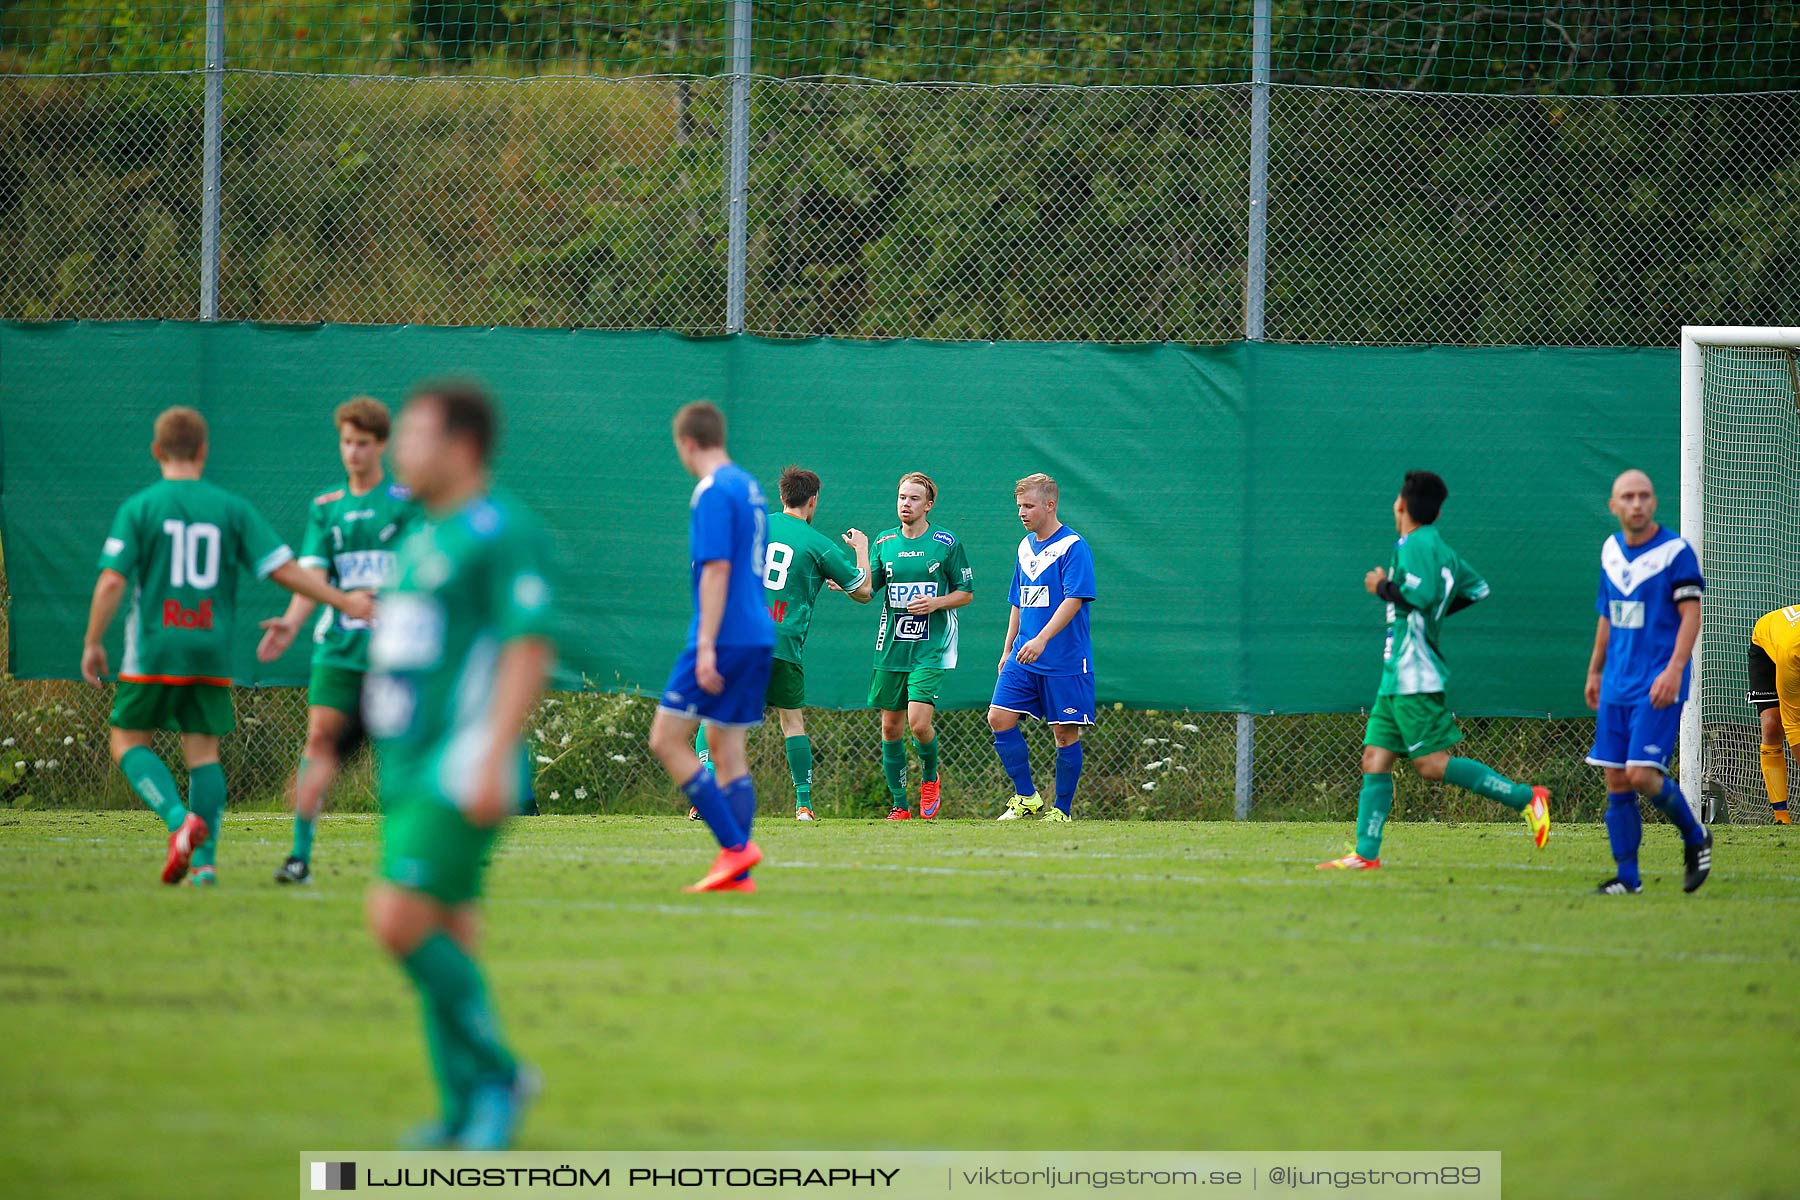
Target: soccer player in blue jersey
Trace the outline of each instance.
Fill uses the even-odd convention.
[[[1622,528],[1602,544],[1597,633],[1585,687],[1586,702],[1598,712],[1594,746],[1586,762],[1603,768],[1609,797],[1605,822],[1618,873],[1596,889],[1602,894],[1636,894],[1642,889],[1637,858],[1643,831],[1638,796],[1643,795],[1679,829],[1684,843],[1684,891],[1692,893],[1704,883],[1710,871],[1712,838],[1666,770],[1678,741],[1682,705],[1688,694],[1691,670],[1690,657],[1700,630],[1704,581],[1696,553],[1685,540],[1655,522],[1656,497],[1651,480],[1643,471],[1629,470],[1614,480],[1609,506]]]
[[[1096,704],[1088,605],[1097,597],[1092,554],[1084,538],[1059,521],[1057,484],[1048,474],[1036,473],[1018,481],[1014,490],[1018,515],[1027,532],[1019,546],[1010,594],[1011,608],[1007,635],[988,717],[996,751],[1016,791],[998,820],[1015,820],[1042,812],[1042,820],[1067,823],[1082,767],[1082,733],[1094,723]],[[1046,810],[1033,783],[1026,740],[1017,725],[1022,714],[1049,724],[1057,748],[1054,805]]]
[[[650,729],[649,745],[722,847],[710,870],[686,891],[754,891],[749,871],[761,858],[761,850],[749,839],[757,800],[747,766],[747,731],[762,723],[776,630],[765,603],[763,575],[767,526],[766,502],[757,480],[728,458],[724,415],[710,403],[694,402],[677,411],[672,433],[682,465],[699,480],[690,500],[690,547],[694,612],[684,653],[678,658]],[[704,769],[694,749],[694,734],[704,722],[714,771]]]

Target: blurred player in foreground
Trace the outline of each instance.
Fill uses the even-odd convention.
[[[194,867],[193,884],[216,883],[214,860],[227,801],[227,784],[219,759],[219,738],[236,727],[230,688],[238,570],[242,568],[357,619],[368,619],[373,603],[367,594],[349,595],[301,569],[265,519],[247,501],[202,479],[209,448],[207,422],[192,408],[174,407],[156,417],[151,449],[163,479],[127,499],[117,512],[102,551],[81,658],[82,677],[97,687],[109,670],[103,639],[129,586],[131,593],[119,681],[110,718],[110,750],[133,790],[163,821],[171,833],[161,881],[175,885]],[[186,806],[167,765],[151,748],[154,730],[176,730],[190,774]]]
[[[1438,648],[1443,619],[1489,596],[1488,584],[1444,541],[1435,524],[1448,494],[1444,480],[1429,471],[1408,471],[1392,508],[1398,539],[1390,570],[1377,567],[1365,575],[1365,589],[1387,604],[1387,629],[1382,680],[1367,725],[1362,760],[1363,778],[1358,807],[1356,848],[1346,856],[1318,864],[1321,869],[1365,870],[1378,868],[1383,832],[1393,799],[1393,768],[1398,757],[1409,757],[1421,778],[1445,782],[1495,800],[1522,814],[1540,850],[1550,834],[1549,790],[1512,781],[1482,762],[1448,754],[1463,736],[1445,700],[1449,671]]]
[[[506,1044],[473,951],[484,873],[497,833],[530,784],[522,729],[541,696],[554,653],[548,538],[535,516],[515,501],[490,489],[489,464],[498,432],[493,402],[475,385],[450,382],[420,387],[400,415],[395,467],[424,510],[424,522],[401,545],[394,584],[384,595],[372,642],[363,714],[378,746],[383,820],[380,880],[370,891],[367,916],[374,936],[404,970],[420,996],[426,1042],[440,1094],[441,1115],[410,1138],[412,1148],[502,1149],[508,1147],[537,1080]]]

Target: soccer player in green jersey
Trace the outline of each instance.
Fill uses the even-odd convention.
[[[900,526],[880,534],[871,550],[870,583],[883,592],[869,702],[881,712],[882,766],[893,805],[888,820],[910,819],[905,738],[910,729],[921,761],[920,817],[933,820],[939,808],[938,749],[932,722],[945,671],[956,668],[958,655],[958,610],[972,601],[972,571],[963,545],[954,534],[928,521],[938,493],[934,482],[921,472],[910,472],[900,479],[896,501]]]
[[[378,591],[393,581],[397,546],[419,513],[408,489],[385,476],[383,461],[391,430],[388,407],[369,397],[357,397],[338,406],[332,417],[346,480],[313,500],[299,560],[300,567],[345,590]],[[310,858],[318,818],[326,795],[341,766],[363,742],[361,698],[368,653],[369,625],[326,609],[314,628],[306,743],[292,784],[295,813],[292,852],[273,877],[280,884],[309,882]],[[273,662],[284,654],[318,606],[296,594],[283,616],[260,622],[264,633],[257,651],[260,661]]]
[[[348,595],[298,567],[291,551],[246,500],[202,480],[209,446],[205,419],[192,408],[175,407],[157,416],[151,449],[163,479],[126,500],[117,512],[102,551],[81,658],[82,676],[96,687],[110,670],[103,639],[129,587],[131,595],[119,681],[110,718],[110,750],[133,789],[169,828],[169,846],[161,880],[174,885],[193,869],[194,884],[215,883],[214,857],[227,801],[226,781],[219,760],[219,739],[235,727],[231,693],[231,651],[239,567],[361,619],[369,619],[373,603],[367,594]],[[169,768],[151,748],[154,730],[177,730],[190,775],[186,806]]]
[[[776,646],[765,702],[777,712],[796,796],[796,820],[815,821],[811,805],[813,752],[804,724],[804,675],[801,660],[818,594],[828,583],[860,604],[868,602],[872,594],[869,578],[869,544],[866,534],[853,528],[841,535],[854,557],[812,526],[818,508],[821,479],[816,473],[792,465],[784,469],[777,483],[784,509],[769,516],[764,576],[765,599],[776,628]],[[696,750],[704,764],[708,759],[704,725],[696,736]],[[690,819],[698,819],[698,813],[690,808]]]
[[[1429,471],[1408,471],[1392,510],[1399,537],[1390,570],[1377,567],[1365,575],[1365,589],[1387,604],[1387,632],[1381,685],[1367,724],[1362,760],[1363,779],[1358,808],[1356,849],[1340,858],[1319,864],[1320,869],[1370,870],[1378,868],[1382,835],[1393,797],[1392,771],[1398,757],[1411,757],[1415,771],[1428,780],[1441,780],[1495,800],[1524,815],[1538,848],[1545,846],[1550,830],[1548,789],[1514,782],[1481,762],[1448,754],[1463,736],[1446,703],[1445,690],[1450,673],[1438,648],[1443,618],[1489,596],[1488,584],[1444,541],[1435,524],[1448,493],[1443,479]]]
[[[419,993],[427,1045],[440,1093],[442,1115],[411,1139],[418,1148],[502,1149],[508,1146],[536,1083],[503,1039],[482,973],[472,956],[483,876],[499,827],[526,792],[530,777],[522,730],[542,691],[554,653],[547,535],[531,512],[490,489],[488,469],[497,430],[492,402],[472,385],[449,382],[418,389],[400,415],[394,465],[425,510],[423,521],[401,546],[395,582],[382,596],[365,689],[365,717],[377,742],[384,821],[380,879],[369,895],[368,920],[377,940],[400,964]]]

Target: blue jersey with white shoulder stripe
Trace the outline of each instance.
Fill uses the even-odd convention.
[[[1645,699],[1655,678],[1666,668],[1675,649],[1681,621],[1680,602],[1701,599],[1705,585],[1697,555],[1685,540],[1662,526],[1643,545],[1628,546],[1622,531],[1612,534],[1603,542],[1597,612],[1609,621],[1610,630],[1600,696],[1602,704],[1635,704]],[[1691,660],[1684,669],[1680,700],[1687,699],[1691,674]]]
[[[1065,599],[1076,598],[1091,601],[1096,598],[1095,572],[1090,547],[1080,535],[1062,524],[1043,541],[1028,532],[1019,545],[1009,600],[1020,612],[1019,632],[1011,653],[1043,631]],[[1021,664],[1025,669],[1041,675],[1070,675],[1092,673],[1093,667],[1088,605],[1084,603],[1065,627],[1048,641],[1042,655],[1030,664]]]

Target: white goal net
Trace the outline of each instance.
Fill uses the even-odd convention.
[[[1758,719],[1746,700],[1749,638],[1756,619],[1769,611],[1800,602],[1800,328],[1688,328],[1683,331],[1681,356],[1683,465],[1681,529],[1699,551],[1707,581],[1695,694],[1684,715],[1681,767],[1700,762],[1703,791],[1733,823],[1767,823],[1771,818],[1760,767]],[[1800,772],[1790,765],[1790,778],[1800,782]]]

